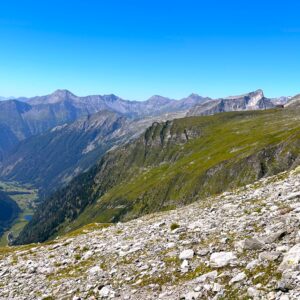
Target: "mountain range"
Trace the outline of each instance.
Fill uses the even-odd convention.
[[[185,112],[189,115],[205,115],[228,111],[256,109],[263,109],[275,107],[272,103],[288,101],[283,97],[271,100],[264,97],[263,92],[260,90],[245,95],[214,100],[194,94],[180,100],[176,100],[156,95],[145,101],[132,101],[124,100],[117,96],[113,95],[98,95],[82,97],[77,96],[67,90],[58,90],[53,93],[45,96],[40,96],[29,98],[21,97],[0,102],[0,161],[21,141],[38,134],[42,133],[60,125],[67,123],[71,123],[82,117],[106,110],[122,114],[127,117],[134,119],[161,115],[166,113]]]
[[[208,99],[194,94],[178,101],[159,96],[154,96],[146,101],[132,101],[124,100],[112,94],[113,95],[79,97],[66,90],[58,90],[49,95],[30,98],[21,98],[10,100],[0,102],[0,161],[3,160],[4,155],[10,151],[21,141],[29,137],[46,131],[59,125],[76,121],[78,118],[106,110],[122,114],[127,117],[132,118],[138,118],[158,115],[170,112],[176,112],[188,109],[195,105]]]

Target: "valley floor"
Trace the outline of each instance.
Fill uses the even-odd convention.
[[[288,173],[284,173],[265,179],[241,189],[215,197],[172,211],[150,215],[125,223],[119,223],[115,225],[91,224],[66,236],[47,243],[0,249],[0,299],[137,299],[270,299],[300,299],[300,200],[300,169]]]

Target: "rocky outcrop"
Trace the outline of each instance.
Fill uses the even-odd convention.
[[[265,98],[264,94],[262,90],[258,90],[248,94],[237,96],[232,96],[227,98],[223,98],[211,101],[208,101],[202,104],[197,105],[191,109],[187,114],[189,116],[212,115],[217,113],[233,111],[255,110],[259,110],[268,109],[275,107],[275,106],[270,99]]]
[[[125,223],[118,223],[114,225],[91,224],[49,243],[1,249],[0,272],[1,284],[0,295],[1,299],[155,299],[264,299],[299,299],[300,295],[299,247],[300,243],[299,229],[300,223],[300,168],[293,171],[282,173],[275,176],[263,179],[251,185],[194,203],[188,206],[172,211],[150,215]]]

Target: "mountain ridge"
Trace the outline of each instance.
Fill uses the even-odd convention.
[[[214,100],[207,102],[202,103],[204,104],[199,104],[190,109],[186,116],[197,116],[212,115],[217,113],[233,111],[252,110],[270,109],[276,107],[272,102],[272,100],[265,97],[263,91],[260,89],[253,92],[246,94],[235,96],[231,96]]]
[[[174,113],[189,109],[193,105],[202,101],[203,97],[199,96],[192,99],[185,98],[181,101],[174,100],[160,96],[153,97],[146,101],[134,101],[124,100],[119,97],[112,94],[103,96],[99,95],[79,97],[67,90],[57,90],[51,94],[44,96],[38,96],[30,98],[21,98],[10,100],[0,102],[0,127],[4,129],[0,133],[0,140],[8,139],[7,145],[0,144],[0,159],[3,160],[4,156],[16,146],[21,141],[31,136],[39,134],[57,126],[67,123],[71,123],[82,117],[106,110],[121,114],[134,119],[160,115],[164,113]]]
[[[134,119],[160,115],[164,113],[173,113],[186,111],[188,115],[202,114],[203,115],[216,113],[224,111],[239,110],[249,109],[243,105],[239,105],[231,104],[229,109],[224,105],[224,101],[237,101],[237,99],[227,99],[220,103],[220,100],[214,100],[208,97],[203,97],[196,94],[192,94],[187,97],[177,100],[157,95],[155,95],[144,101],[135,101],[125,100],[113,94],[107,95],[95,95],[80,97],[65,89],[59,89],[48,95],[42,96],[37,96],[29,98],[21,97],[0,102],[0,127],[3,128],[0,134],[0,140],[8,140],[7,146],[0,144],[0,160],[21,141],[33,135],[39,134],[57,126],[73,122],[81,117],[96,113],[103,110],[109,110],[126,116]],[[259,105],[253,108],[257,109],[272,108],[272,102],[266,99]],[[198,108],[192,109],[196,106]],[[199,114],[197,112],[200,108]]]

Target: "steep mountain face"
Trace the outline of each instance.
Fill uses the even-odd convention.
[[[55,127],[51,130],[39,135],[36,135],[21,142],[6,158],[1,167],[1,178],[10,181],[17,181],[21,183],[29,183],[39,188],[41,195],[69,181],[73,176],[86,169],[98,159],[103,153],[126,137],[126,132],[120,130],[128,123],[127,119],[119,114],[105,111],[90,116],[84,117],[73,123]]]
[[[4,159],[5,155],[15,147],[15,145],[17,145],[19,141],[12,131],[8,126],[4,124],[0,124],[0,164]]]
[[[22,117],[23,115],[28,113],[31,109],[30,105],[19,101],[13,100],[6,101],[0,102],[0,124],[10,130],[14,137],[19,140],[24,139],[30,136],[31,132],[30,128],[27,123]]]
[[[20,210],[18,206],[15,201],[13,201],[7,194],[0,190],[0,238],[3,233],[11,224],[17,217]]]
[[[300,116],[298,110],[270,110],[266,111],[236,112],[204,117],[193,117],[160,123],[155,123],[138,139],[134,142],[107,153],[95,167],[75,178],[68,186],[49,197],[39,208],[32,220],[19,237],[16,243],[27,243],[41,241],[80,227],[91,222],[113,222],[132,219],[144,214],[173,208],[223,191],[227,189],[250,183],[257,179],[283,171],[298,165],[300,161]]]
[[[86,115],[90,112],[82,108],[81,110],[76,107],[69,100],[50,104],[38,104],[34,105],[16,100],[0,101],[0,127],[4,129],[0,131],[0,140],[7,140],[9,143],[0,143],[0,153],[2,153],[2,157],[11,150],[20,141],[24,140],[29,137],[43,132],[49,129],[67,122],[71,122],[84,115]]]
[[[0,161],[2,160],[5,154],[9,151],[17,144],[19,140],[25,139],[31,135],[30,129],[26,121],[23,120],[22,115],[28,112],[32,108],[28,104],[13,100],[7,101],[0,101],[0,142],[1,140],[0,147]]]
[[[265,98],[262,90],[258,90],[248,94],[237,96],[232,96],[227,98],[223,98],[211,101],[208,101],[202,104],[197,105],[190,109],[187,115],[189,116],[212,115],[217,113],[233,111],[256,110],[269,109],[275,106],[270,99]]]
[[[33,136],[21,142],[6,158],[0,166],[0,176],[3,180],[16,181],[22,184],[30,184],[39,189],[39,193],[42,198],[54,190],[64,185],[81,172],[85,171],[99,160],[106,151],[122,143],[127,142],[136,137],[141,133],[156,120],[162,121],[168,118],[173,118],[183,116],[183,114],[169,114],[151,118],[145,118],[138,120],[132,120],[127,118],[123,115],[105,110],[80,119],[70,124],[64,124],[42,134]]]

